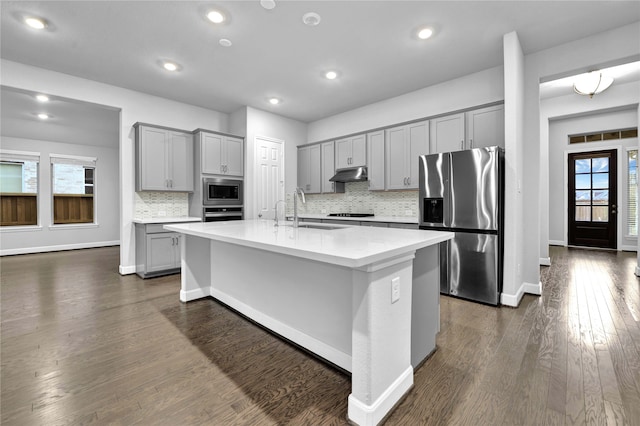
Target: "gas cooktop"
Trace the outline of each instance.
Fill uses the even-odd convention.
[[[327,215],[330,217],[372,217],[375,215],[372,213],[332,213]]]

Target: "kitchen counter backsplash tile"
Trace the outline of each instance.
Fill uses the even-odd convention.
[[[418,217],[418,191],[391,191],[387,192],[377,191],[369,191],[367,182],[346,183],[344,194],[312,194],[306,195],[306,203],[302,204],[298,199],[298,213],[303,214],[315,214],[344,213],[373,213],[377,216],[403,216]],[[287,193],[287,215],[293,215],[293,194]]]
[[[181,217],[188,216],[189,211],[188,206],[188,193],[164,192],[149,192],[135,192],[135,212],[134,217],[141,219],[146,219],[162,217]]]

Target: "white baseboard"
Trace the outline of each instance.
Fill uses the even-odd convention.
[[[211,288],[211,296],[217,299],[269,329],[289,340],[307,349],[313,353],[333,363],[347,371],[352,372],[352,362],[351,355],[343,352],[315,338],[304,333],[261,312],[227,294],[213,288]]]
[[[539,264],[542,266],[551,266],[551,261],[550,257],[545,257],[547,258],[540,258],[539,260]]]
[[[549,240],[549,245],[558,246],[565,246],[567,245],[565,241],[557,240]]]
[[[637,246],[633,245],[622,245],[620,249],[620,250],[624,251],[637,252],[638,250]]]
[[[119,265],[119,272],[121,275],[125,275],[134,274],[136,271],[136,265],[127,266]]]
[[[540,281],[538,284],[528,283],[524,282],[520,287],[515,294],[501,293],[501,297],[500,304],[513,307],[518,307],[521,300],[525,293],[529,294],[538,295],[542,295],[542,284]]]
[[[635,269],[635,275],[639,277],[640,277],[640,267],[637,266]]]
[[[20,248],[0,250],[0,257],[10,255],[29,254],[51,252],[71,250],[90,248],[94,248],[112,246],[116,246],[120,244],[120,241],[102,241],[100,242],[93,242],[72,244],[49,246]]]
[[[180,292],[180,302],[188,302],[194,300],[200,299],[206,297],[211,296],[211,292],[210,287],[205,288],[199,288],[191,290],[186,291],[182,290]]]
[[[367,405],[354,397],[351,393],[348,398],[348,419],[355,424],[362,426],[372,426],[376,425],[385,417],[404,395],[413,385],[413,369],[410,365],[371,405]]]

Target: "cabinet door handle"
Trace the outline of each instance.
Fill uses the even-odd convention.
[[[470,139],[470,148],[473,148],[473,139]]]
[[[464,140],[461,140],[460,145],[460,149],[463,150],[464,148]]]
[[[407,182],[408,187],[409,186],[411,185],[411,180],[409,176],[407,179],[408,184]]]

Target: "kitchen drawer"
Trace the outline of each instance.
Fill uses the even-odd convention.
[[[389,224],[385,222],[365,221],[361,221],[360,224],[360,226],[379,227],[389,227]]]
[[[171,232],[164,229],[164,225],[166,225],[170,223],[164,224],[166,223],[158,223],[156,224],[146,224],[145,226],[145,230],[147,234],[160,233],[167,232]]]

